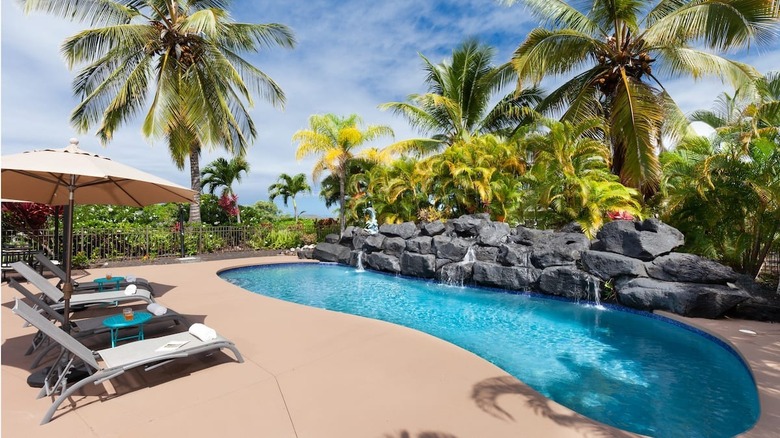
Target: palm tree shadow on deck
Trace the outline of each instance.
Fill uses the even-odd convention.
[[[509,376],[504,376],[486,379],[474,385],[471,397],[480,409],[497,418],[506,421],[516,421],[512,414],[499,405],[498,398],[503,395],[518,395],[524,398],[527,405],[532,408],[533,412],[551,420],[560,425],[580,431],[584,436],[601,437],[635,437],[635,435],[597,422],[574,412],[560,413],[553,408],[553,402],[516,379]]]
[[[402,430],[397,434],[385,434],[383,438],[459,438],[455,435],[443,432],[427,431],[421,432],[415,435],[406,430]]]

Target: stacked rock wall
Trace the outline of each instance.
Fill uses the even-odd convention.
[[[670,252],[684,243],[684,237],[679,231],[655,219],[649,219],[642,222],[614,221],[606,224],[592,242],[581,233],[534,230],[521,226],[511,228],[506,223],[490,221],[488,214],[466,215],[447,222],[388,224],[380,226],[378,234],[368,234],[358,227],[348,227],[342,236],[331,235],[314,249],[313,259],[356,266],[359,254],[365,268],[420,278],[433,278],[454,284],[473,284],[522,291],[531,291],[577,299],[592,299],[607,285],[613,289],[619,302],[630,307],[647,310],[661,309],[688,316],[716,318],[748,298],[749,294],[734,284],[738,276],[732,269],[694,255]]]

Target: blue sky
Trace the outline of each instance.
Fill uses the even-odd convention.
[[[246,57],[280,84],[287,96],[287,106],[281,111],[258,99],[252,112],[259,134],[248,155],[251,171],[235,189],[244,205],[267,199],[267,189],[281,173],[311,175],[313,160],[296,161],[292,133],[307,126],[311,114],[335,113],[340,115],[359,114],[367,124],[384,124],[393,127],[397,140],[417,136],[403,119],[377,109],[378,104],[404,99],[408,94],[425,92],[419,52],[436,63],[447,58],[455,47],[467,37],[475,36],[496,47],[496,63],[506,62],[530,29],[538,25],[520,5],[506,7],[493,0],[396,0],[389,2],[358,0],[267,0],[262,2],[234,1],[229,11],[236,21],[263,23],[278,22],[292,27],[299,43],[295,50],[274,49]],[[79,134],[69,125],[69,114],[77,102],[71,93],[71,82],[77,71],[69,71],[59,52],[62,41],[86,26],[39,13],[24,15],[16,1],[3,1],[0,7],[2,18],[0,38],[2,46],[1,131],[3,155],[26,150],[67,146],[69,137],[78,137],[82,148],[142,169],[188,187],[189,169],[178,170],[172,162],[163,141],[152,142],[141,137],[139,120],[126,125],[104,149],[92,132]],[[718,94],[729,89],[718,80],[693,81],[687,78],[663,82],[684,112],[710,107]],[[780,51],[776,43],[772,48],[734,54],[735,58],[755,66],[763,73],[780,67]],[[313,194],[298,198],[299,210],[322,216],[330,214],[318,196],[319,189],[316,185]],[[205,153],[200,161],[202,166],[225,153],[218,151]],[[285,209],[278,198],[277,205],[291,215],[292,205]]]

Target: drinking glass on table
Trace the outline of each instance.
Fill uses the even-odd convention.
[[[129,308],[125,308],[123,311],[123,314],[126,321],[132,321],[134,317],[133,309]]]

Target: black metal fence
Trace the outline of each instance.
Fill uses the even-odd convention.
[[[148,227],[129,230],[75,229],[73,235],[74,264],[110,260],[141,259],[151,259],[161,257],[182,257],[182,250],[187,256],[209,253],[269,249],[281,249],[297,247],[322,241],[328,233],[338,233],[338,225],[327,224],[323,225],[303,222],[298,224],[265,224],[246,226],[211,226],[207,225],[185,226],[183,232],[176,227]],[[62,235],[58,240],[53,231],[42,230],[40,234],[33,236],[17,233],[13,230],[3,229],[2,242],[3,250],[12,249],[23,249],[27,252],[43,251],[49,255],[60,259],[60,254],[57,249],[62,247]]]

